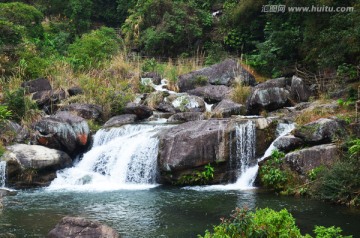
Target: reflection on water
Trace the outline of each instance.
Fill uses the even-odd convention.
[[[295,216],[302,231],[309,232],[313,229],[314,224],[327,226],[334,225],[340,226],[349,234],[360,234],[360,228],[357,224],[360,217],[360,212],[342,207],[331,206],[320,202],[297,198],[276,196],[256,190],[240,191],[199,191],[162,187],[158,187],[150,190],[134,191],[92,192],[57,192],[42,190],[21,191],[17,196],[4,198],[5,207],[0,216],[0,232],[9,232],[15,234],[19,237],[44,237],[64,215],[83,216],[90,219],[97,219],[116,229],[125,237],[194,237],[198,234],[203,234],[206,229],[211,229],[212,224],[219,224],[219,218],[228,216],[235,207],[247,207],[251,209],[269,207],[278,210],[286,208]]]

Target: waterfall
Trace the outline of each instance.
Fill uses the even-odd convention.
[[[6,162],[4,161],[0,161],[0,188],[4,188],[6,184],[5,181],[6,183]]]
[[[235,143],[232,143],[230,147],[230,169],[237,171],[236,177],[240,176],[254,163],[255,155],[256,134],[256,130],[255,123],[249,120],[244,123],[239,121],[235,126],[235,138],[230,138],[231,141],[235,140]]]
[[[58,172],[57,177],[51,184],[48,189],[93,190],[139,189],[149,188],[156,186],[158,145],[158,139],[154,136],[162,129],[168,127],[163,125],[152,125],[140,124],[138,125],[127,125],[117,128],[113,128],[109,130],[99,130],[94,137],[94,141],[92,149],[83,156],[83,157],[74,167]]]
[[[256,178],[259,167],[257,163],[255,166],[249,167],[242,173],[240,178],[237,180],[236,185],[237,186],[242,189],[253,188],[253,184]],[[271,155],[272,151],[276,149],[274,145],[275,142],[281,137],[287,134],[292,131],[295,127],[295,125],[293,124],[279,123],[276,130],[277,134],[277,138],[273,141],[262,157],[258,159],[258,162],[262,161],[262,160]]]

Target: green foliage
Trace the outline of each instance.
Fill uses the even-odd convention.
[[[195,79],[195,85],[198,86],[203,86],[207,84],[208,82],[208,78],[204,76],[197,76]]]
[[[247,237],[256,238],[276,238],[281,237],[285,238],[289,237],[294,238],[312,238],[308,235],[302,236],[299,229],[296,225],[293,217],[285,208],[277,212],[269,208],[257,209],[254,213],[245,208],[236,208],[233,214],[227,219],[221,218],[221,224],[214,226],[214,232],[206,231],[204,236],[198,235],[199,238],[249,238]],[[345,236],[341,235],[342,229],[334,226],[328,228],[321,226],[315,226],[314,233],[316,234],[315,238],[350,238],[353,236]]]
[[[155,58],[150,58],[152,59],[145,59],[142,65],[142,72],[151,72],[155,71],[155,70],[157,66],[157,60],[156,62]]]
[[[355,158],[359,159],[360,155],[360,138],[356,138],[358,139],[355,139],[351,141],[350,140],[350,145],[349,149],[350,157],[351,158],[355,160],[357,159]]]
[[[325,167],[323,166],[319,166],[315,168],[310,170],[311,171],[308,171],[307,175],[310,180],[311,181],[315,181],[321,174],[325,169]]]
[[[43,14],[38,10],[34,7],[23,3],[15,2],[10,3],[0,3],[0,20],[5,20],[11,22],[16,25],[24,26],[29,37],[33,38],[42,37],[43,31],[42,27],[41,22],[43,18]]]
[[[0,158],[6,151],[6,149],[0,141]]]
[[[191,174],[187,175],[183,175],[178,181],[177,184],[180,185],[197,185],[206,184],[212,180],[214,176],[214,173],[215,169],[209,164],[204,166],[204,170],[202,171],[195,171]]]
[[[11,22],[2,20],[0,20],[0,51],[3,46],[15,46],[21,42],[22,41],[23,33],[23,29],[21,26],[15,25]]]
[[[114,30],[110,28],[103,27],[99,29],[92,31],[89,33],[83,34],[81,38],[76,39],[74,43],[69,46],[68,53],[71,62],[75,69],[88,69],[91,67],[100,67],[104,60],[109,59],[119,51],[120,47],[119,41]]]
[[[7,110],[10,110],[12,113],[12,117],[15,121],[20,122],[29,111],[33,109],[37,109],[37,105],[31,100],[27,97],[25,95],[25,89],[21,88],[18,89],[13,91],[5,90],[4,95],[4,100],[7,105]]]
[[[8,111],[8,107],[5,105],[0,105],[0,124],[5,120],[10,119],[12,115],[12,113],[9,109]]]
[[[279,150],[274,150],[272,153],[271,158],[265,162],[263,166],[261,166],[259,173],[261,181],[266,187],[275,189],[276,190],[280,190],[284,189],[286,184],[288,181],[288,174],[283,170],[281,166],[282,164],[282,160],[281,160],[285,155],[284,153],[277,151]]]
[[[91,23],[90,19],[92,11],[92,0],[69,0],[69,5],[67,11],[67,15],[70,19],[70,23],[74,26],[75,30],[74,28],[76,34],[80,34],[87,31],[90,27]]]
[[[315,226],[314,233],[316,234],[316,238],[350,238],[353,236],[345,236],[341,235],[342,230],[340,227],[336,227],[332,226],[327,228],[322,226]]]

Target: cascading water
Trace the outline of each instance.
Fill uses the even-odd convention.
[[[140,124],[138,125],[126,125],[119,128],[113,128],[109,130],[99,130],[94,137],[94,143],[92,149],[84,155],[81,161],[73,167],[59,172],[56,179],[52,182],[48,189],[91,190],[140,189],[150,188],[156,186],[157,161],[158,147],[158,140],[154,135],[167,126],[161,125],[150,125]]]
[[[4,161],[0,161],[0,188],[4,188],[6,184],[6,162]]]
[[[253,188],[253,184],[256,178],[259,167],[257,163],[253,166],[248,168],[242,173],[240,177],[234,185],[240,187],[238,188],[246,189]],[[258,162],[262,161],[263,159],[270,156],[273,150],[277,149],[274,145],[274,144],[279,138],[287,134],[292,131],[295,127],[295,125],[293,124],[279,123],[276,130],[277,134],[278,137],[274,140],[264,154],[259,160],[258,158]]]

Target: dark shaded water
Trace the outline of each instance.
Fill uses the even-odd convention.
[[[135,191],[91,192],[59,192],[39,190],[20,191],[17,196],[3,198],[4,208],[0,214],[0,233],[10,232],[19,237],[44,237],[62,217],[67,215],[80,216],[101,221],[116,229],[125,237],[194,237],[198,234],[203,234],[206,229],[211,229],[212,224],[218,224],[220,217],[228,216],[234,208],[246,206],[252,209],[268,207],[278,210],[286,207],[294,216],[303,233],[310,233],[315,224],[327,226],[335,225],[342,227],[346,234],[352,234],[356,237],[360,237],[360,211],[331,205],[307,199],[277,196],[256,190],[248,191],[196,191],[163,187],[158,187],[149,190]]]

